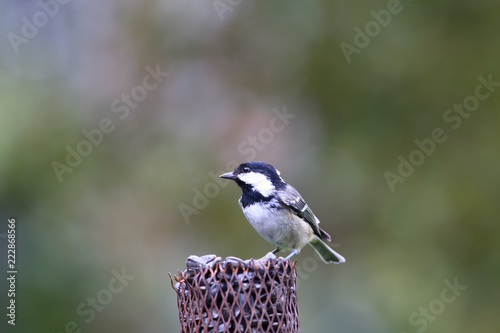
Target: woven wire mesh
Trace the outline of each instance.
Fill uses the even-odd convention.
[[[222,261],[218,258],[209,265],[198,265],[194,268],[189,269],[189,258],[187,270],[174,277],[177,283],[173,286],[177,294],[181,333],[202,332],[237,332],[268,333],[272,332],[289,333],[295,333],[300,332],[296,288],[296,271],[295,262],[280,259],[263,262],[253,260],[244,262],[240,259]]]

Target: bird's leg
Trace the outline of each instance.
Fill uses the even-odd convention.
[[[274,254],[275,254],[279,252],[280,252],[280,248],[278,246],[276,249],[271,252]]]
[[[279,252],[279,248],[275,249],[274,251],[268,252],[265,256],[260,259],[259,260],[259,261],[263,261],[264,262],[269,260],[270,259],[276,259],[276,257],[275,253],[278,252]]]
[[[292,252],[284,259],[288,260],[293,256],[296,254],[300,253],[299,252],[297,249],[293,249]]]

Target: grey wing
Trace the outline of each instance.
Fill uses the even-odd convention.
[[[291,186],[287,184],[286,188],[282,190],[278,191],[278,197],[280,201],[290,209],[293,213],[301,218],[309,224],[313,230],[314,234],[322,238],[322,231],[319,227],[320,222],[296,189]]]

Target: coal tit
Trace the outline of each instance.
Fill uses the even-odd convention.
[[[239,202],[245,216],[257,232],[268,241],[277,246],[272,255],[282,250],[289,250],[293,251],[285,258],[289,259],[300,251],[306,244],[310,244],[321,257],[325,263],[342,263],[346,260],[323,242],[326,241],[331,242],[331,237],[323,230],[318,227],[320,222],[295,188],[283,181],[278,170],[268,163],[256,161],[241,164],[234,171],[222,174],[221,178],[234,180],[242,190],[242,195]]]

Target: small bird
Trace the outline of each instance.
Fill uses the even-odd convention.
[[[253,162],[242,163],[231,172],[220,175],[221,178],[234,180],[243,191],[239,203],[246,218],[258,233],[269,242],[277,246],[275,250],[269,253],[273,255],[282,250],[292,250],[286,259],[290,259],[293,255],[298,254],[306,244],[310,244],[320,256],[325,263],[342,263],[346,260],[323,242],[326,241],[331,242],[331,237],[323,230],[319,228],[319,221],[297,190],[282,179],[279,171],[269,164],[261,161],[251,161]]]

